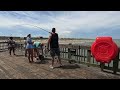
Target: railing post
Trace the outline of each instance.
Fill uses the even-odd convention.
[[[87,50],[87,59],[88,63],[87,65],[89,68],[90,64],[91,56],[91,51],[89,50]]]
[[[118,69],[119,59],[119,52],[117,56],[113,61],[113,73],[116,74]]]
[[[71,51],[69,47],[68,49],[68,55],[69,63],[71,63]]]
[[[79,45],[79,64],[80,62],[80,53],[81,55],[80,51],[81,47]]]
[[[0,44],[0,49],[2,49],[1,45],[1,41]]]
[[[100,63],[101,71],[104,71],[104,68],[105,64],[104,63]]]
[[[69,61],[71,58],[71,52],[69,47],[68,49],[68,57]]]

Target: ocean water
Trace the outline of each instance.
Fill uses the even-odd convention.
[[[118,46],[119,48],[120,46],[120,39],[115,39],[114,41]]]
[[[90,47],[95,40],[80,40],[78,41],[74,42],[76,41],[71,42],[72,44],[79,45],[83,45],[87,46],[88,44]],[[120,47],[120,39],[115,39],[113,41],[118,45],[116,46]]]
[[[72,40],[61,40],[60,38],[59,43],[62,44],[70,44],[70,43],[74,45],[83,45],[87,46],[88,45],[92,45],[92,43],[96,40],[94,39],[86,39]],[[116,46],[120,47],[120,39],[115,39],[113,41],[118,45]],[[43,43],[47,43],[48,39],[43,39],[41,40],[37,40],[35,41],[39,41]],[[3,42],[8,40],[6,39],[1,39],[0,37],[0,42]],[[23,42],[24,43],[23,39],[22,41],[20,40],[16,40],[16,42]]]

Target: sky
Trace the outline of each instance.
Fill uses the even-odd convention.
[[[49,33],[54,26],[56,28],[56,32],[58,33],[60,38],[91,38],[93,39],[99,36],[110,36],[115,39],[120,39],[120,11],[0,11],[0,36],[13,36],[24,37],[30,34],[35,37],[43,36],[44,37],[49,37]],[[45,31],[41,29],[42,28],[48,31],[48,32]]]

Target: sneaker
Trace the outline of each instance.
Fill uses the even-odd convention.
[[[54,68],[51,64],[50,67],[51,69],[55,69]]]

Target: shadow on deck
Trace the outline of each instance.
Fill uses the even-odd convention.
[[[66,69],[73,69],[80,68],[80,66],[76,64],[72,65],[65,65],[61,67],[57,67],[59,68]]]
[[[0,78],[3,79],[120,79],[120,75],[116,75],[109,73],[103,72],[99,69],[101,68],[93,67],[88,67],[85,65],[79,64],[73,63],[75,64],[69,64],[66,60],[62,60],[63,66],[64,67],[58,67],[59,65],[55,63],[55,67],[57,67],[53,69],[49,68],[49,66],[51,63],[51,58],[46,58],[44,62],[42,63],[29,63],[27,57],[24,57],[24,53],[16,52],[17,56],[11,55],[11,57],[7,51],[5,52],[0,52]]]

